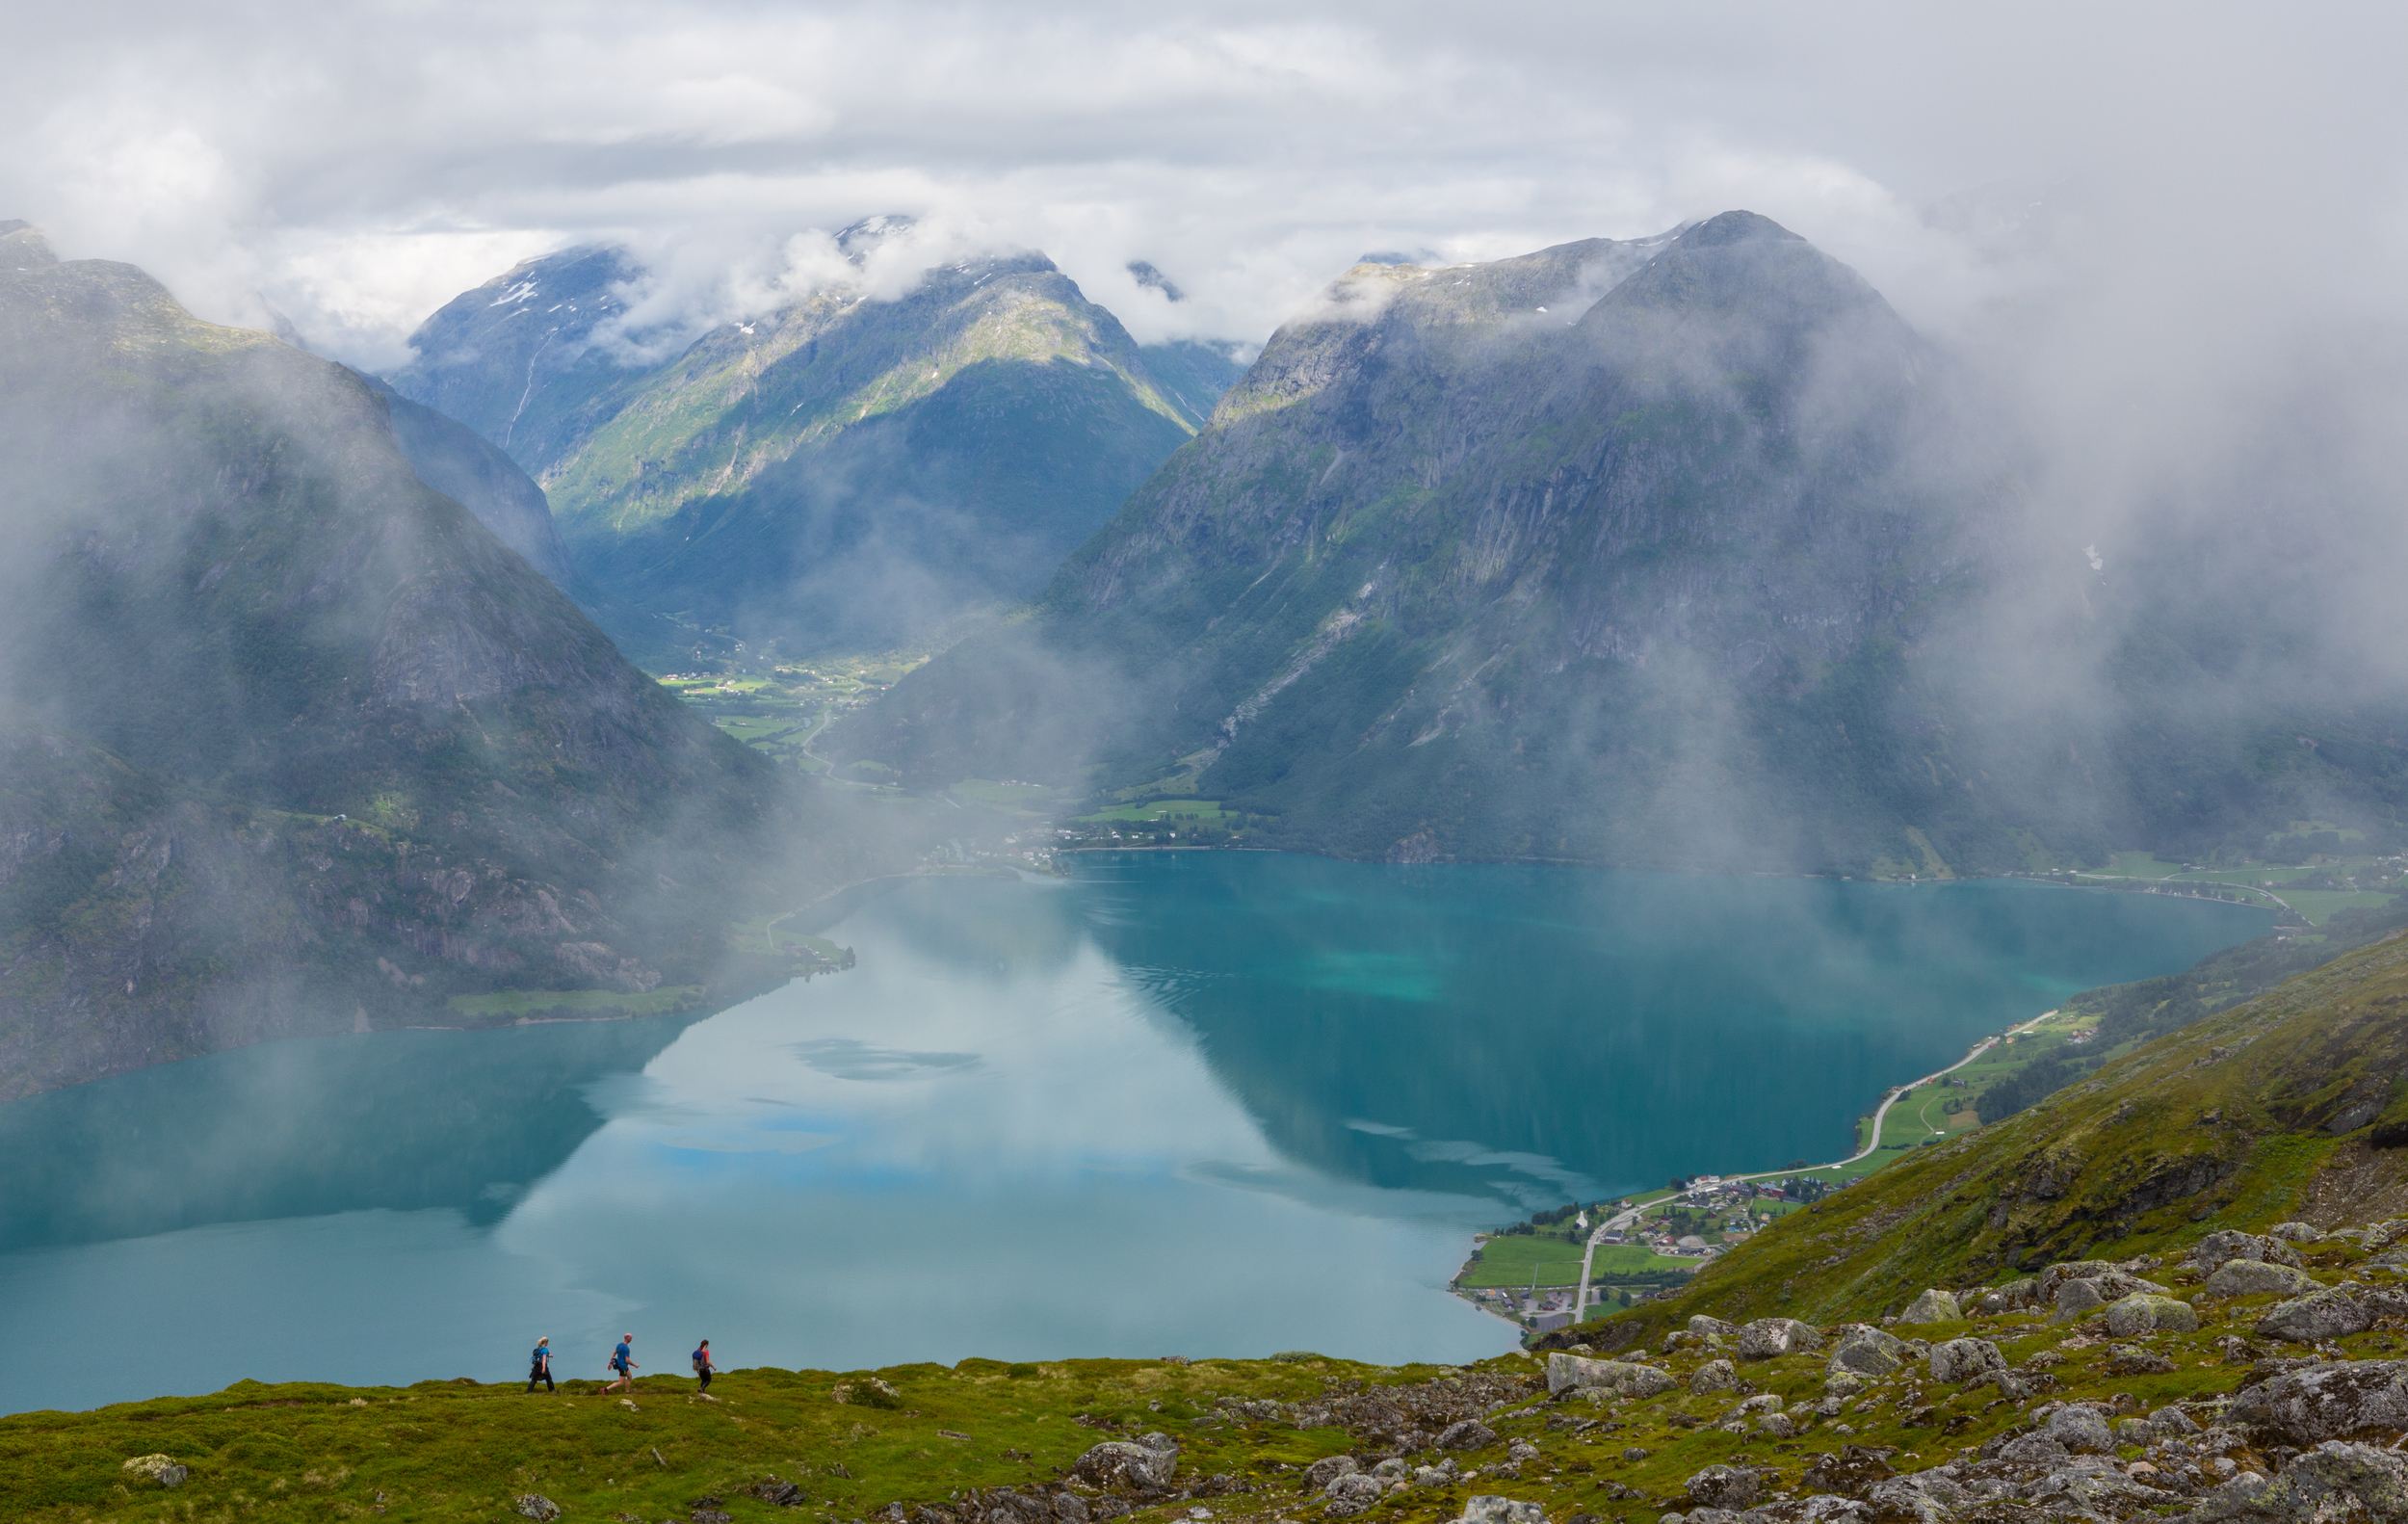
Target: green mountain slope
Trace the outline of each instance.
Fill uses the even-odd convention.
[[[1116,784],[1165,776],[1286,819],[1295,843],[1369,855],[1521,854],[1662,860],[1719,843],[1735,860],[1788,852],[1825,861],[1825,830],[1851,844],[1897,828],[1870,794],[1900,760],[1839,733],[1895,660],[1898,636],[1963,575],[1954,523],[1904,487],[1897,460],[1925,355],[1903,323],[1854,275],[1763,219],[1730,213],[1669,241],[1575,244],[1486,266],[1358,266],[1333,290],[1325,312],[1281,329],[1196,443],[1180,452],[1064,568],[1028,620],[930,665],[837,743],[931,778],[1056,773],[1084,752]],[[1089,692],[1112,684],[1113,703],[1080,703],[1028,685]]]
[[[2400,710],[2311,639],[2276,546],[2251,596],[2199,597],[2212,544],[2176,539],[2110,574],[2017,538],[2015,443],[1964,381],[1853,273],[1764,218],[1731,212],[1660,241],[1578,243],[1483,266],[1359,266],[1272,339],[1196,440],[1171,458],[1034,600],[915,672],[822,744],[826,755],[877,759],[926,786],[1005,775],[1084,783],[1106,795],[1216,798],[1257,817],[1256,843],[1395,860],[1522,857],[1934,876],[2081,862],[2137,841],[2196,853],[2311,818],[2343,818],[2396,842],[2408,796]],[[1997,623],[2000,609],[2063,608],[2063,618]]]
[[[1191,343],[1145,351],[1040,255],[989,258],[934,269],[892,301],[849,286],[821,291],[772,315],[714,329],[666,364],[619,368],[588,343],[593,326],[615,315],[624,261],[581,250],[517,269],[437,312],[414,339],[422,359],[391,378],[400,390],[461,418],[509,450],[545,484],[574,562],[597,594],[706,628],[722,627],[797,646],[896,644],[976,608],[1029,594],[1194,429],[1238,370],[1217,349]],[[880,230],[851,229],[845,239],[857,254]]]
[[[2006,1119],[1935,1147],[1922,1149],[1781,1222],[1703,1270],[1678,1301],[1636,1309],[1623,1339],[1702,1308],[1728,1319],[1779,1315],[1826,1322],[1893,1313],[1926,1287],[1982,1285],[2055,1262],[2176,1253],[2212,1230],[2253,1230],[2294,1218],[2329,1227],[2408,1214],[2408,1155],[2384,1129],[2408,1114],[2408,939],[2396,931],[2245,1004],[2191,1023]]]
[[[96,260],[59,265],[16,249],[24,267],[0,259],[0,460],[5,753],[0,938],[0,1096],[277,1035],[431,1020],[450,994],[506,986],[642,990],[701,981],[720,954],[719,930],[777,839],[817,829],[769,764],[718,733],[629,665],[562,593],[458,504],[425,486],[397,445],[385,402],[353,375],[262,334],[196,322],[139,270]]]

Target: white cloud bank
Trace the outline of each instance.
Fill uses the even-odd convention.
[[[676,289],[762,293],[791,282],[795,236],[890,209],[936,220],[966,236],[1042,248],[1146,338],[1191,333],[1257,339],[1359,252],[1391,248],[1484,258],[1587,235],[1637,236],[1739,204],[1774,216],[1858,266],[1926,328],[1946,332],[2056,274],[2037,258],[2065,249],[2004,237],[2000,184],[2081,188],[2107,250],[2209,254],[2206,281],[2177,281],[2182,300],[2214,302],[2221,281],[2289,270],[2354,297],[2398,250],[2400,94],[2381,73],[2402,41],[2398,13],[2372,7],[2024,6],[1971,18],[1930,6],[1756,4],[1466,6],[850,4],[405,3],[172,5],[136,1],[13,15],[10,108],[0,125],[0,214],[41,222],[65,254],[139,261],[210,316],[256,322],[273,302],[321,347],[372,365],[400,359],[402,335],[442,301],[521,257],[577,241],[616,238],[687,274]],[[1192,298],[1175,307],[1126,276],[1130,258],[1157,264]]]

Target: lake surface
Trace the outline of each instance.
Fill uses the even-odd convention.
[[[2083,987],[2176,970],[2269,927],[2266,912],[2201,902],[1997,882],[1921,887],[1515,867],[1387,867],[1258,854],[1158,854],[1085,859],[1067,882],[920,878],[868,888],[828,933],[860,963],[705,1018],[534,1026],[496,1033],[405,1032],[286,1042],[188,1062],[0,1106],[0,1410],[80,1406],[260,1379],[381,1383],[516,1376],[537,1334],[552,1336],[562,1375],[597,1376],[610,1342],[631,1328],[647,1370],[671,1373],[706,1335],[725,1364],[851,1369],[926,1359],[1321,1352],[1373,1360],[1473,1358],[1512,1347],[1513,1329],[1443,1292],[1477,1227],[1697,1171],[1727,1172],[1840,1157],[1878,1093]]]

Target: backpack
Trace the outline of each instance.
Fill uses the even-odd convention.
[[[695,1351],[692,1357],[692,1365],[694,1373],[700,1375],[706,1370],[708,1362],[707,1357],[702,1351]]]

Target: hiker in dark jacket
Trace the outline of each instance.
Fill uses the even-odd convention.
[[[692,1356],[693,1369],[700,1380],[700,1392],[706,1394],[716,1368],[711,1358],[709,1339],[703,1339]]]
[[[548,1347],[549,1342],[547,1336],[539,1339],[532,1353],[530,1376],[526,1391],[532,1394],[539,1380],[548,1391],[557,1392],[551,1372],[551,1353]]]

